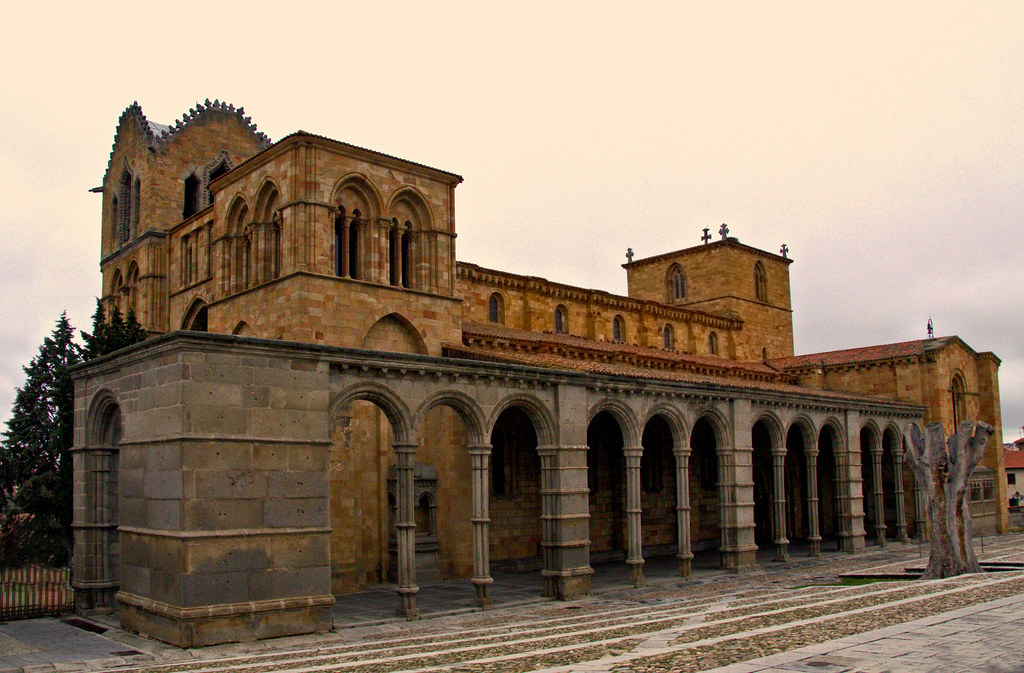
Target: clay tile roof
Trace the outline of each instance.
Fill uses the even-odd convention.
[[[770,360],[771,364],[782,369],[794,369],[806,367],[841,365],[863,363],[924,355],[929,352],[940,349],[956,337],[942,337],[944,338],[918,340],[803,355]]]
[[[1004,463],[1005,469],[1024,469],[1024,451],[1016,450],[1009,450],[1004,452]]]
[[[802,387],[795,384],[790,376],[762,362],[734,361],[719,357],[695,355],[656,348],[592,340],[572,335],[520,330],[493,323],[463,323],[463,344],[445,344],[444,352],[447,357],[511,364],[658,381],[666,381],[815,396],[819,398],[879,402],[876,397]]]

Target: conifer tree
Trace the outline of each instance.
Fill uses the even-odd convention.
[[[82,360],[81,348],[74,340],[74,331],[64,312],[59,319],[51,335],[45,339],[38,353],[24,369],[27,382],[18,389],[0,452],[0,503],[4,508],[32,515],[30,523],[35,547],[32,560],[66,564],[70,541],[71,507],[71,459],[69,453],[73,440],[73,402],[74,390],[69,369]]]

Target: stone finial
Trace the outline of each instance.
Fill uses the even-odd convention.
[[[631,247],[628,247],[626,253],[627,263],[631,263],[633,261],[634,253]]]

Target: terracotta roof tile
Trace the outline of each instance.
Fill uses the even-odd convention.
[[[772,365],[781,369],[793,369],[821,365],[828,366],[861,363],[924,355],[931,351],[940,349],[955,337],[942,337],[944,338],[918,340],[833,351],[770,360]]]
[[[1024,451],[1016,450],[1008,450],[1004,452],[1004,463],[1005,469],[1024,469]]]

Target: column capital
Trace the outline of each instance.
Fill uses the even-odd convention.
[[[415,453],[418,448],[418,443],[410,441],[397,441],[392,443],[392,447],[395,452],[409,454]]]

